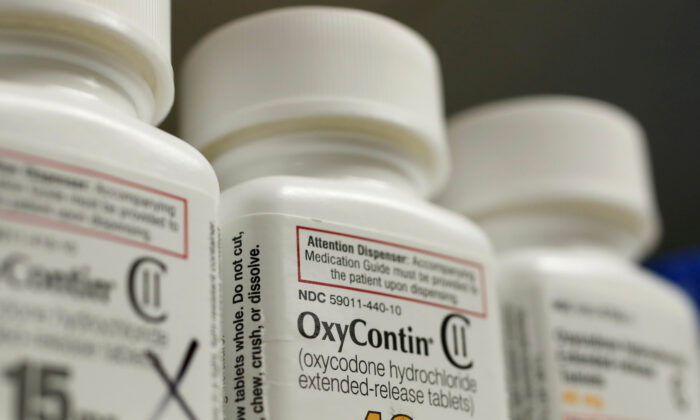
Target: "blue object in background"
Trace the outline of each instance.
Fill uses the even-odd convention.
[[[664,254],[653,258],[646,262],[646,266],[651,270],[675,283],[689,294],[695,302],[696,306],[700,311],[700,248],[688,250]]]

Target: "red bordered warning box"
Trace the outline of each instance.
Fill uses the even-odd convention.
[[[0,159],[8,164],[17,163],[17,168],[5,168],[10,171],[3,176],[9,184],[14,176],[18,179],[33,168],[45,168],[49,177],[53,175],[59,177],[62,173],[88,184],[98,181],[107,186],[116,186],[122,191],[130,191],[135,196],[152,197],[164,205],[171,206],[176,210],[179,225],[177,230],[167,235],[160,235],[150,241],[135,239],[119,232],[99,229],[84,223],[77,223],[58,216],[46,216],[17,205],[16,201],[21,200],[21,195],[14,203],[9,193],[5,193],[6,197],[0,201],[0,216],[5,219],[36,226],[65,231],[80,235],[89,236],[165,254],[184,259],[188,259],[188,201],[183,197],[102,172],[5,148],[0,148]]]
[[[452,311],[471,315],[477,317],[484,318],[488,317],[487,294],[485,272],[483,265],[477,262],[400,244],[366,237],[302,226],[296,226],[298,282],[303,283],[325,286],[383,296],[438,307]],[[477,279],[479,293],[461,305],[454,305],[434,300],[415,297],[408,293],[394,293],[383,290],[355,287],[346,283],[331,280],[328,275],[315,274],[312,269],[305,268],[306,263],[302,258],[302,248],[301,237],[310,232],[326,236],[342,238],[356,244],[367,243],[387,250],[408,251],[408,255],[415,254],[471,271]]]

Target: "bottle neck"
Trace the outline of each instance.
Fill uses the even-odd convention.
[[[429,191],[429,184],[421,162],[416,158],[393,147],[375,140],[342,133],[322,132],[304,132],[251,140],[237,145],[211,159],[223,190],[248,180],[270,176],[297,176],[321,179],[340,180],[361,184],[368,188],[380,190],[385,189],[401,190],[413,194],[425,197]]]
[[[103,108],[132,116],[148,122],[152,120],[155,107],[155,102],[149,86],[138,73],[109,54],[89,45],[65,37],[10,30],[0,30],[0,81],[32,87],[73,101],[77,101],[91,108]]]
[[[636,260],[642,257],[641,253],[640,240],[625,226],[610,220],[588,215],[562,212],[538,210],[524,210],[475,218],[494,243],[497,252],[501,254],[523,249],[544,248],[599,254],[613,255],[623,259]]]

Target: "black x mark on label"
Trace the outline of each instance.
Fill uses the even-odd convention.
[[[193,412],[179,392],[178,387],[182,381],[188,368],[192,361],[198,346],[198,342],[192,339],[181,364],[179,370],[175,378],[171,379],[165,370],[160,360],[156,354],[150,351],[146,351],[146,356],[151,362],[158,374],[167,386],[167,390],[150,419],[157,420],[161,418],[170,400],[175,400],[179,405],[186,416],[190,420],[198,420]]]

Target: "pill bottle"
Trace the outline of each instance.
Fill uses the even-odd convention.
[[[162,120],[172,105],[174,87],[170,57],[170,5],[168,0],[4,0],[0,2],[0,418],[10,420],[53,419],[162,419],[221,418],[222,396],[217,245],[218,184],[211,165],[193,147],[151,125]]]
[[[688,420],[700,418],[698,402],[696,317],[689,299],[677,289],[635,263],[656,244],[659,226],[643,130],[631,116],[614,106],[596,100],[564,96],[534,96],[488,104],[459,114],[450,121],[448,130],[455,164],[455,176],[439,201],[447,207],[471,216],[492,238],[498,257],[499,282],[511,412],[513,420],[637,420],[660,419]]]
[[[269,11],[237,20],[212,32],[190,52],[181,71],[181,136],[196,145],[212,162],[222,186],[222,270],[226,413],[230,418],[400,420],[485,418],[506,419],[505,375],[502,363],[499,313],[495,304],[491,248],[484,234],[470,222],[425,200],[446,180],[448,160],[444,130],[439,64],[432,48],[416,33],[393,20],[364,11],[319,7],[298,7]]]

